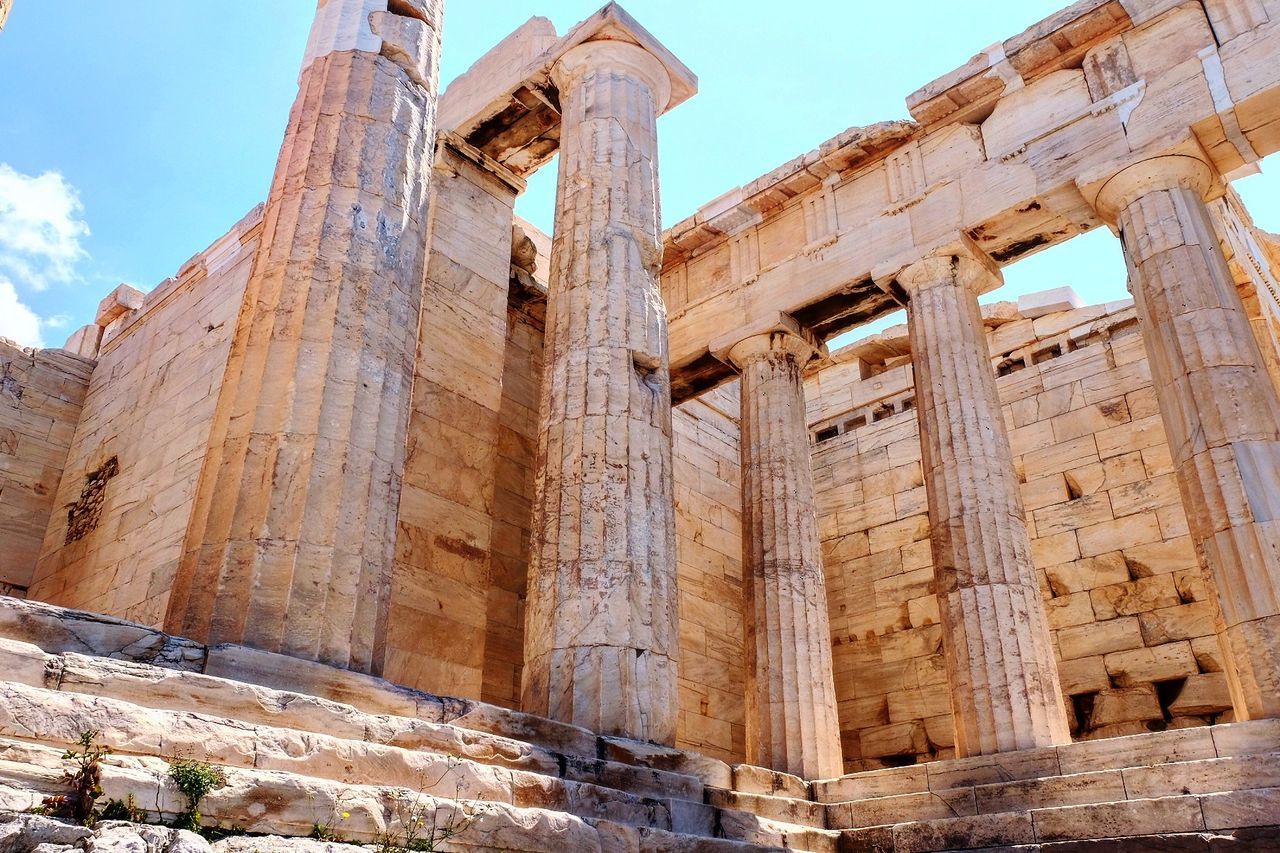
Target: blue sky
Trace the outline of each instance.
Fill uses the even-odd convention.
[[[213,241],[265,196],[296,84],[297,70],[314,8],[312,0],[134,0],[120,2],[18,0],[0,37],[0,335],[55,346],[92,318],[99,298],[121,281],[149,290]],[[1068,0],[991,0],[979,6],[935,0],[767,0],[631,0],[623,5],[701,76],[701,94],[663,119],[661,130],[664,221],[668,226],[733,186],[749,181],[850,126],[907,116],[903,99],[920,86],[1068,4]],[[596,9],[604,0],[447,0],[442,80],[450,81],[486,50],[534,13],[550,17],[561,32]],[[1006,286],[995,299],[1070,283],[1090,302],[1125,297],[1123,266],[1115,239],[1102,229],[1006,268]],[[1280,231],[1280,180],[1266,174],[1237,183],[1261,226]],[[555,178],[553,164],[536,175],[520,205],[522,215],[550,231]]]

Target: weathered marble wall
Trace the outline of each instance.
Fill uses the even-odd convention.
[[[95,363],[56,349],[34,350],[22,348],[0,338],[0,593],[23,595],[31,583],[44,534],[55,507],[55,498]]]
[[[674,467],[680,610],[679,711],[677,744],[733,763],[745,760],[745,727],[744,714],[745,668],[739,432],[739,386],[736,381],[678,407],[673,411]]]
[[[261,229],[261,209],[256,209],[227,234],[146,296],[140,309],[120,316],[107,326],[54,505],[60,507],[78,502],[86,486],[86,477],[116,458],[118,471],[101,489],[101,511],[95,525],[80,538],[68,541],[68,516],[56,511],[50,521],[30,592],[32,598],[158,625],[163,618],[180,553],[239,305]]]
[[[519,706],[523,657],[524,601],[530,545],[534,463],[536,458],[538,394],[542,369],[542,320],[535,314],[531,315],[513,300],[507,311],[507,342],[502,378],[502,397],[499,417],[494,498],[494,516],[491,544],[483,679],[481,699],[515,709]]]
[[[449,147],[441,145],[432,178],[430,249],[423,290],[405,473],[397,521],[397,544],[384,676],[396,682],[450,695],[478,697],[482,694],[499,417],[501,404],[515,191]]]
[[[1195,560],[1133,308],[1123,303],[1022,318],[1007,305],[988,314],[988,335],[1038,569],[1075,738],[1096,738],[1208,723],[1230,709],[1214,628],[1212,602]],[[831,609],[836,677],[846,768],[855,770],[952,756],[953,732],[931,560],[912,377],[904,330],[893,331],[835,355],[837,363],[810,377],[807,389],[811,429],[818,438],[813,457]]]

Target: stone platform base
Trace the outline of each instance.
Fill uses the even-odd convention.
[[[149,820],[170,820],[186,805],[167,777],[167,758],[195,758],[221,766],[228,781],[201,806],[207,822],[259,836],[308,836],[319,824],[347,840],[364,843],[402,835],[414,819],[465,827],[441,849],[532,851],[741,851],[786,849],[833,853],[928,853],[947,850],[1280,851],[1280,720],[1157,733],[984,758],[938,762],[813,782],[746,766],[733,767],[693,753],[615,738],[477,702],[433,696],[372,678],[238,647],[206,647],[130,623],[13,599],[0,601],[0,810],[22,811],[62,791],[62,750],[91,728],[114,750],[103,773],[107,798],[132,795]]]

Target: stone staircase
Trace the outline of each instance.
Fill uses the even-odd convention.
[[[407,821],[435,814],[442,824],[456,809],[468,817],[455,846],[516,851],[636,850],[741,851],[780,849],[835,851],[838,833],[826,830],[824,807],[802,798],[774,798],[774,774],[754,768],[735,768],[693,753],[593,734],[579,728],[476,702],[438,697],[371,678],[237,647],[205,647],[129,623],[29,602],[0,599],[0,741],[0,810],[26,810],[48,794],[64,792],[62,751],[90,728],[114,751],[104,770],[105,797],[132,795],[152,818],[170,820],[186,806],[167,778],[167,757],[195,758],[222,767],[227,783],[201,804],[206,823],[266,835],[308,835],[321,823],[349,840],[372,841],[384,832],[397,835]],[[774,800],[787,806],[767,815],[748,812],[734,797]]]
[[[0,789],[0,810],[26,810],[46,795],[64,791],[62,750],[91,728],[114,750],[104,774],[106,797],[133,797],[152,818],[170,820],[186,805],[167,777],[167,757],[194,758],[221,766],[228,782],[202,804],[206,822],[265,835],[306,836],[319,824],[354,842],[401,834],[418,819],[466,825],[452,843],[459,848],[520,851],[745,851],[783,848],[821,853],[909,853],[990,848],[1033,851],[1118,850],[1280,850],[1280,721],[1261,721],[1087,742],[1055,748],[897,768],[813,782],[748,766],[733,767],[694,753],[611,737],[477,702],[437,697],[372,678],[238,647],[207,647],[118,620],[12,599],[0,599]]]

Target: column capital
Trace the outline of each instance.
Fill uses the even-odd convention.
[[[1180,153],[1161,155],[1127,165],[1109,177],[1092,184],[1092,194],[1086,190],[1085,194],[1100,217],[1109,224],[1114,225],[1123,209],[1139,198],[1151,192],[1182,187],[1195,191],[1203,200],[1209,200],[1222,183],[1213,168],[1200,157]]]
[[[595,40],[576,45],[560,57],[551,69],[551,77],[559,89],[565,90],[576,80],[591,71],[601,69],[620,70],[631,74],[643,81],[652,90],[658,114],[664,112],[671,101],[672,93],[672,78],[663,62],[648,51],[632,43],[616,40]]]
[[[712,356],[740,371],[746,363],[774,352],[790,354],[803,367],[815,358],[826,354],[826,346],[808,329],[802,326],[790,315],[779,312],[772,317],[757,321],[720,336],[711,342],[710,349]]]
[[[887,269],[878,271],[874,278],[889,288],[895,283],[909,298],[918,290],[943,281],[953,281],[978,295],[994,290],[1003,284],[1003,277],[999,265],[966,235],[961,234],[953,239],[934,247],[917,260],[899,267],[891,272]]]

